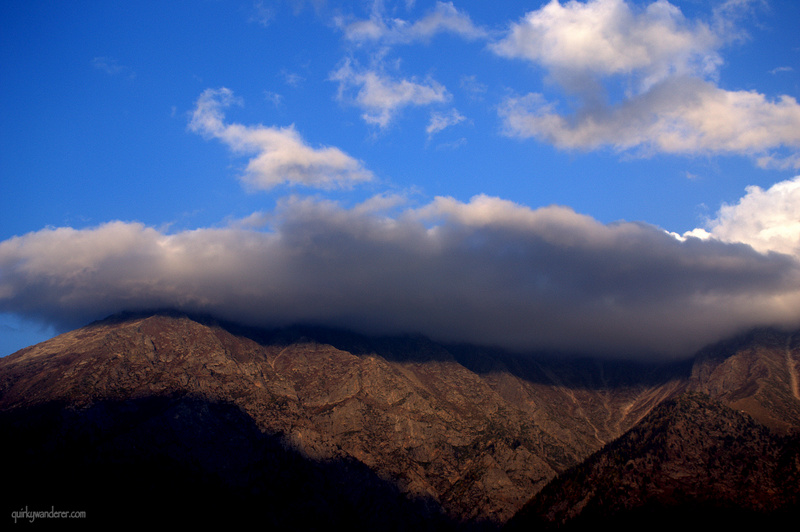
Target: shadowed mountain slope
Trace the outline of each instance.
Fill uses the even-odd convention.
[[[5,434],[19,433],[17,446],[3,457],[22,496],[14,501],[70,498],[74,503],[126,511],[138,506],[134,495],[107,500],[109,492],[158,493],[161,501],[167,492],[196,493],[194,507],[219,508],[221,516],[231,518],[230,509],[264,511],[284,526],[292,516],[316,522],[348,522],[368,528],[407,529],[500,526],[550,481],[628,431],[664,401],[692,388],[726,400],[727,383],[737,374],[738,392],[729,400],[787,434],[797,425],[793,392],[797,376],[794,337],[775,333],[772,343],[748,359],[746,340],[713,348],[695,362],[655,366],[622,362],[520,356],[472,346],[444,346],[419,337],[372,338],[329,329],[296,327],[272,331],[256,330],[173,313],[118,315],[0,359],[0,423]],[[61,479],[101,475],[103,481],[72,493]],[[767,364],[767,372],[740,369],[745,365]],[[28,467],[48,482],[33,482]],[[61,491],[48,491],[47,486],[62,486]]]

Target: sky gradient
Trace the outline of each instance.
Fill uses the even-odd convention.
[[[800,326],[800,34],[800,4],[791,0],[522,2],[318,1],[69,2],[10,1],[0,5],[0,107],[0,356],[118,311],[170,307],[268,327],[306,321],[372,333],[423,333],[437,340],[485,343],[520,350],[541,349],[648,358],[685,357],[704,344],[756,325]]]

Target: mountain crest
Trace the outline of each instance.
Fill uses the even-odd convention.
[[[601,462],[622,470],[644,471],[653,480],[666,473],[659,463],[711,469],[749,454],[731,455],[730,438],[751,441],[743,449],[757,449],[768,463],[777,459],[767,434],[793,434],[800,425],[800,401],[793,395],[798,335],[771,332],[715,346],[700,353],[694,364],[648,365],[621,362],[525,357],[473,346],[445,346],[421,337],[370,337],[329,329],[306,327],[260,330],[174,313],[116,315],[0,359],[0,422],[6,432],[18,434],[16,454],[7,455],[25,485],[25,468],[40,464],[76,463],[98,474],[123,464],[138,486],[150,480],[130,472],[172,471],[166,480],[205,486],[223,499],[266,503],[256,493],[276,494],[288,472],[275,462],[279,456],[324,488],[314,494],[293,483],[294,496],[304,493],[316,508],[281,499],[283,525],[299,511],[323,520],[344,515],[324,503],[326,489],[337,489],[352,518],[371,528],[386,504],[392,515],[405,515],[438,526],[500,526],[554,479],[575,470],[587,458],[607,451],[615,454]],[[776,468],[764,465],[762,478],[734,472],[741,480],[777,490]],[[690,441],[705,453],[703,460],[683,462],[672,451],[687,452]],[[687,493],[712,477],[697,476],[681,489]],[[378,499],[366,498],[358,483],[374,487]],[[661,500],[645,489],[641,500]],[[114,487],[137,498],[124,483]],[[272,481],[270,471],[282,471]],[[640,451],[638,445],[660,453]]]

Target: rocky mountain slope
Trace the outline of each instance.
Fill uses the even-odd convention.
[[[338,521],[354,528],[376,529],[496,527],[506,522],[549,482],[634,427],[663,402],[688,390],[703,391],[787,435],[799,426],[800,400],[797,395],[798,351],[794,335],[772,332],[709,348],[693,363],[652,366],[631,363],[519,356],[471,346],[442,346],[421,337],[369,338],[337,331],[303,328],[259,332],[177,314],[163,313],[148,315],[120,315],[77,330],[0,359],[0,424],[4,434],[17,434],[2,464],[16,488],[10,507],[67,500],[78,507],[92,505],[97,516],[142,506],[142,514],[216,516],[225,522],[255,511],[264,522],[284,526],[327,527]]]
[[[796,432],[800,424],[800,333],[788,333],[771,330],[757,330],[706,348],[697,355],[692,371],[689,388],[696,391],[704,392],[734,409],[746,412],[759,422],[779,433]]]
[[[707,395],[689,392],[661,404],[630,431],[548,485],[508,523],[507,530],[583,529],[603,525],[618,528],[670,530],[685,524],[742,527],[747,523],[760,526],[776,525],[791,516],[797,517],[800,505],[800,441],[796,438],[781,437],[749,416],[709,399]]]

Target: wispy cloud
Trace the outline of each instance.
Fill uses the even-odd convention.
[[[332,73],[330,79],[339,83],[338,97],[341,101],[350,102],[364,110],[362,117],[367,123],[383,128],[387,127],[398,112],[408,106],[423,106],[435,103],[447,102],[451,97],[444,86],[432,79],[427,79],[421,82],[414,79],[394,79],[378,70],[362,69],[353,66],[348,59],[339,69]]]
[[[298,132],[291,126],[282,128],[261,126],[246,126],[238,124],[226,124],[223,109],[237,101],[230,89],[207,89],[198,100],[189,125],[190,130],[220,140],[229,146],[234,152],[255,155],[247,164],[243,179],[250,186],[257,189],[269,189],[281,184],[302,185],[313,187],[330,188],[347,186],[372,179],[372,175],[362,163],[335,147],[314,148],[306,144]]]
[[[487,31],[475,25],[467,14],[460,11],[450,2],[437,2],[434,8],[428,12],[425,16],[414,22],[410,22],[399,18],[388,17],[383,13],[382,6],[376,2],[373,7],[373,12],[369,19],[350,21],[338,20],[347,40],[357,42],[371,42],[389,45],[398,44],[406,44],[414,42],[427,42],[437,34],[446,33],[457,35],[468,40],[480,39],[488,36]]]
[[[283,95],[270,91],[265,91],[264,94],[265,99],[270,102],[276,107],[278,107],[282,104],[283,100]]]
[[[274,19],[276,15],[274,8],[265,6],[263,1],[258,1],[253,4],[249,20],[260,25],[265,27],[269,26]]]
[[[785,72],[792,72],[795,70],[791,67],[787,66],[781,66],[783,67],[778,67],[773,69],[768,72],[771,74],[777,74]]]
[[[294,72],[290,72],[284,69],[285,70],[281,70],[281,74],[286,84],[292,87],[297,87],[301,85],[306,79],[302,76]]]
[[[489,35],[486,30],[474,24],[468,14],[459,10],[451,2],[439,2],[423,16],[415,21],[411,21],[388,15],[383,1],[374,1],[369,19],[356,19],[340,17],[335,19],[346,41],[367,47],[370,51],[369,68],[360,67],[351,59],[345,60],[340,68],[331,74],[330,79],[339,82],[339,99],[356,105],[364,111],[362,118],[368,123],[383,129],[387,127],[405,106],[422,106],[450,101],[451,95],[444,86],[429,76],[422,80],[412,77],[394,76],[387,74],[388,66],[387,55],[393,46],[420,43],[428,44],[438,34],[451,34],[467,40],[486,39]],[[450,113],[447,118],[442,113],[434,113],[426,130],[429,137],[444,128],[458,122],[450,122],[457,116]],[[399,59],[394,66],[399,66]]]
[[[445,113],[437,112],[432,113],[429,123],[426,129],[429,138],[448,127],[459,124],[467,119],[455,109],[451,109],[450,111]]]
[[[484,83],[479,82],[474,74],[467,76],[462,76],[459,85],[467,94],[470,99],[474,101],[479,101],[483,99],[488,90],[488,86]]]
[[[113,76],[119,75],[131,79],[136,78],[136,73],[129,67],[120,64],[117,59],[108,57],[96,57],[92,59],[92,64],[95,68]]]

